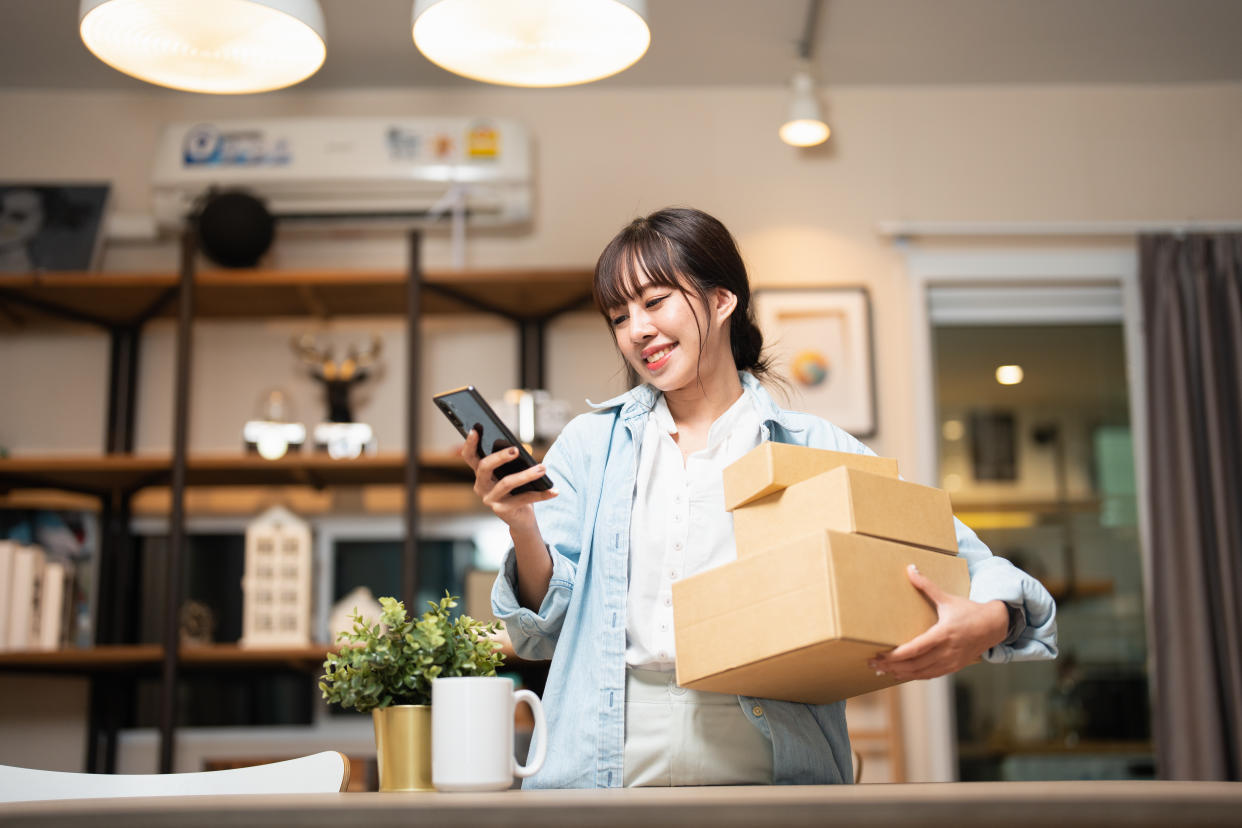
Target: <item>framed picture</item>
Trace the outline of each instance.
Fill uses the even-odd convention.
[[[758,322],[776,371],[791,382],[791,407],[822,417],[859,438],[875,436],[876,418],[870,300],[866,288],[828,288],[824,289],[768,289],[756,291],[754,299]]]
[[[1014,481],[1018,480],[1017,459],[1017,435],[1016,418],[1013,411],[972,410],[968,416],[973,476],[976,481]]]
[[[26,273],[51,270],[91,270],[96,268],[103,239],[103,224],[110,193],[110,185],[103,183],[42,183],[0,182],[0,273]]]

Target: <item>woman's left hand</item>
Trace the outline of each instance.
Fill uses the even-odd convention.
[[[981,654],[1004,639],[1008,630],[1008,609],[1004,602],[997,600],[981,603],[946,593],[911,565],[907,569],[908,580],[936,606],[938,620],[930,629],[887,653],[879,654],[868,663],[875,670],[902,681],[914,679],[929,679],[955,672],[979,659]]]

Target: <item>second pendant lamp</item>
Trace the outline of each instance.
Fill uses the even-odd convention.
[[[412,34],[415,45],[432,62],[453,73],[487,83],[527,87],[549,87],[573,85],[595,81],[623,71],[644,56],[651,39],[645,16],[645,0],[414,0]]]

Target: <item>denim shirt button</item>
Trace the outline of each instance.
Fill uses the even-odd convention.
[[[751,710],[752,714],[756,717],[761,717],[763,714],[763,709],[761,705],[755,704]]]

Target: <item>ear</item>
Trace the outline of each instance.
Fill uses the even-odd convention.
[[[723,327],[727,327],[729,320],[737,306],[737,296],[732,292],[723,288],[716,288],[715,293],[713,311],[716,319]]]

